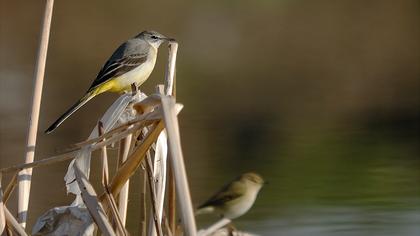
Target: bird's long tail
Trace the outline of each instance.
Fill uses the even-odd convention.
[[[77,102],[69,109],[54,122],[54,123],[44,132],[48,134],[51,133],[59,126],[69,117],[75,112],[88,102],[90,100],[97,95],[98,95],[98,91],[94,90],[91,90],[83,97]]]

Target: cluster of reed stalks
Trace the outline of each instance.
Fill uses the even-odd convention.
[[[28,205],[30,196],[30,178],[19,178],[24,175],[31,176],[33,168],[55,164],[60,162],[72,160],[69,168],[72,172],[75,179],[72,184],[76,184],[79,191],[79,195],[101,234],[106,235],[129,235],[125,226],[127,211],[127,206],[129,191],[129,181],[136,171],[142,170],[145,182],[141,197],[143,202],[139,209],[130,209],[140,211],[142,215],[141,223],[142,235],[178,235],[180,231],[187,235],[195,235],[197,231],[193,211],[181,147],[177,115],[183,107],[175,102],[175,64],[178,45],[175,41],[169,42],[169,56],[164,85],[158,85],[155,93],[149,96],[139,93],[133,85],[133,94],[126,94],[121,97],[110,107],[87,140],[73,145],[64,151],[56,155],[34,161],[34,150],[38,125],[39,112],[53,6],[54,0],[47,0],[45,10],[37,62],[34,78],[35,82],[32,108],[27,145],[28,149],[25,158],[26,163],[0,169],[0,179],[5,174],[13,174],[11,180],[3,190],[0,180],[0,229],[1,235],[29,235],[25,232]],[[94,189],[89,179],[90,161],[91,153],[97,150],[101,152],[102,168],[102,174],[101,189]],[[118,168],[114,175],[110,177],[108,163],[108,147],[119,142]],[[19,185],[18,200],[18,217],[14,217],[6,205],[16,185]],[[147,204],[152,211],[151,215],[146,218]],[[128,112],[134,114],[127,119],[122,116]],[[181,225],[176,224],[177,213],[181,219]],[[176,202],[178,198],[179,212],[175,212]],[[150,199],[149,205],[145,199]],[[144,196],[149,193],[149,197]]]
[[[35,83],[25,158],[25,163],[0,169],[0,235],[30,235],[25,231],[30,195],[31,176],[33,168],[55,164],[71,160],[66,177],[67,191],[76,194],[75,204],[87,210],[96,227],[93,234],[112,235],[129,235],[125,225],[128,212],[129,182],[136,171],[140,171],[143,178],[140,209],[129,209],[140,212],[140,236],[184,235],[208,235],[231,221],[222,220],[207,230],[197,231],[181,146],[177,114],[182,110],[182,105],[176,103],[175,88],[175,67],[178,44],[174,41],[169,42],[169,55],[164,84],[157,85],[155,93],[148,96],[141,94],[133,84],[131,94],[124,94],[114,102],[100,120],[87,140],[73,145],[56,155],[34,161],[35,149],[42,90],[52,13],[54,0],[47,0],[41,31],[41,36],[34,78]],[[89,178],[91,153],[99,150],[102,164],[100,189],[95,189]],[[18,207],[17,218],[12,214],[6,204],[18,184]],[[118,158],[117,170],[111,178],[109,174],[108,158]],[[117,157],[109,156],[107,147],[118,143],[118,153]],[[10,181],[4,189],[1,177],[6,174],[13,175]],[[44,235],[41,231],[36,235]]]

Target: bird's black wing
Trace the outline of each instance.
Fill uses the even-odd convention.
[[[116,60],[109,60],[103,67],[100,71],[90,87],[89,90],[111,79],[111,78],[119,76],[128,72],[142,64],[147,60],[147,54],[132,54]]]

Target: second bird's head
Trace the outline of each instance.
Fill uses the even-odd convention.
[[[261,188],[265,183],[264,179],[258,174],[254,172],[249,172],[244,174],[243,174],[239,177],[239,181],[240,181],[245,184],[248,188],[253,189],[257,191],[259,191]]]
[[[167,37],[155,31],[144,31],[142,32],[136,36],[136,38],[145,40],[146,41],[151,45],[156,48],[158,48],[163,42],[173,40],[173,39]]]

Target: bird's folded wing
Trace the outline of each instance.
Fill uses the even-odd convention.
[[[245,191],[243,184],[237,181],[234,182],[226,186],[204,203],[198,207],[198,209],[209,206],[220,206],[226,203],[227,202],[234,200],[244,195]]]
[[[120,59],[109,61],[107,62],[98,74],[97,78],[95,79],[89,89],[95,88],[97,86],[115,77],[117,77],[130,71],[134,69],[142,64],[147,61],[147,54],[133,54],[124,57]]]

